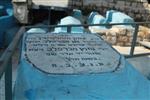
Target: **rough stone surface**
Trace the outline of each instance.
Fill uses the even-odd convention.
[[[97,0],[98,2],[98,3],[92,0],[93,1],[87,0],[85,1],[87,2],[83,2],[84,8],[88,10],[98,9],[99,11],[100,12],[104,14],[107,10],[113,9],[124,12],[127,14],[131,17],[132,17],[136,20],[145,21],[150,20],[150,18],[147,16],[145,16],[150,14],[150,5],[146,2],[132,2],[132,1],[130,2],[129,0],[127,1],[117,0],[117,2],[109,1],[111,0],[103,1]],[[100,8],[102,9],[99,9]]]
[[[106,40],[110,43],[114,45],[116,44],[117,40],[115,36],[107,36],[107,39]]]
[[[126,46],[131,46],[132,41],[134,32],[134,28],[130,28],[120,27],[115,26],[110,29],[104,30],[98,30],[98,29],[96,30],[91,28],[92,32],[95,33],[99,33],[102,37],[102,38],[108,42],[109,43],[113,45]],[[144,26],[140,26],[139,29],[137,40],[137,42],[140,41],[150,41],[150,30],[149,28]]]

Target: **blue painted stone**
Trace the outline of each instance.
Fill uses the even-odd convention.
[[[99,13],[97,12],[91,12],[88,18],[88,24],[94,24],[93,21],[93,19],[95,15],[99,15]]]
[[[134,23],[134,19],[124,13],[118,11],[112,10],[108,11],[107,10],[106,17],[107,22],[112,23]],[[130,25],[120,25],[118,26],[131,27],[131,25]]]
[[[83,20],[83,18],[82,11],[77,9],[74,9],[73,12],[72,16],[81,21]]]
[[[61,19],[60,23],[57,25],[69,25],[73,24],[76,25],[80,25],[81,23],[79,20],[71,16],[67,16],[67,17]],[[71,29],[71,33],[84,33],[84,28],[82,27],[72,27]],[[65,27],[59,27],[54,29],[56,30],[53,32],[57,33],[61,33],[59,32],[63,33],[67,33],[67,28]]]

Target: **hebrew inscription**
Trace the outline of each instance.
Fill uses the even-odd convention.
[[[115,51],[106,43],[100,38],[97,36],[93,34],[52,34],[46,33],[48,34],[29,34],[26,36],[25,43],[25,51],[27,59],[36,67],[41,70],[48,73],[55,74],[77,74],[94,73],[109,72],[115,70],[117,66],[118,67],[120,59],[120,55]]]

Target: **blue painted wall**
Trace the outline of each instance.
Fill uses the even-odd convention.
[[[16,21],[14,17],[13,16],[13,11],[12,7],[11,0],[1,0],[0,3],[0,48],[1,48],[4,46],[4,42],[5,32],[8,31],[8,30],[16,25]],[[7,38],[6,39],[7,41]]]

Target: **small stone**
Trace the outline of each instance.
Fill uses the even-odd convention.
[[[105,35],[110,36],[116,36],[117,33],[112,31],[109,31],[105,33],[107,34]]]
[[[128,42],[129,40],[127,36],[119,36],[118,41],[121,42]]]
[[[127,31],[127,29],[125,27],[115,26],[111,28],[110,31],[115,32],[119,35],[126,35]]]
[[[130,6],[130,2],[125,2],[126,7],[127,6]]]
[[[115,3],[110,3],[109,6],[111,8],[115,6]]]
[[[133,36],[134,32],[134,28],[129,28],[131,29],[127,29],[127,36]]]
[[[127,35],[128,37],[133,36],[133,34],[128,32]]]
[[[142,38],[141,37],[137,37],[137,42],[142,40]]]
[[[137,3],[136,2],[132,2],[132,7],[136,7],[135,8],[137,7]]]
[[[132,43],[133,37],[128,37],[129,41],[129,43]]]
[[[118,41],[117,46],[125,46],[124,42],[119,42]]]
[[[138,37],[143,37],[144,39],[145,35],[145,32],[140,31],[139,33],[138,31]]]
[[[112,43],[110,44],[115,45],[117,41],[116,37],[115,36],[111,37],[113,36],[107,36],[107,42]]]
[[[125,46],[131,46],[131,44],[132,43],[129,42],[125,43],[124,47]]]
[[[150,42],[150,40],[148,39],[143,39],[143,41],[145,41]]]

